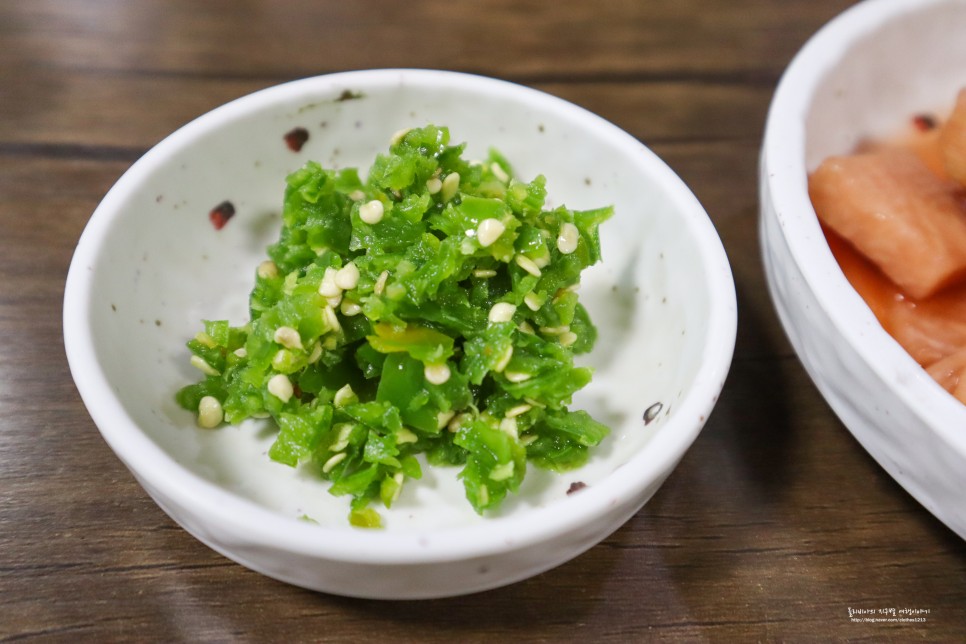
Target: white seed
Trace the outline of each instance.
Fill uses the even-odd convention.
[[[378,223],[382,220],[384,213],[384,207],[381,201],[376,200],[372,200],[360,206],[359,211],[360,219],[367,224],[374,225]]]
[[[565,222],[560,228],[558,236],[556,241],[558,250],[563,254],[571,254],[576,250],[579,239],[579,232],[575,225],[569,222]]]
[[[373,291],[376,295],[382,295],[386,285],[389,275],[389,271],[383,271],[379,276],[374,284]]]
[[[390,140],[390,145],[395,145],[401,142],[405,136],[412,128],[404,128],[395,132],[392,136]]]
[[[336,283],[336,276],[338,271],[332,267],[327,267],[324,272],[318,291],[320,295],[327,298],[341,296],[342,290]]]
[[[499,302],[492,306],[488,314],[488,320],[493,323],[498,323],[507,322],[511,320],[516,311],[516,306],[507,302]]]
[[[542,409],[546,407],[546,405],[538,401],[528,397],[524,397],[524,401],[533,406]]]
[[[322,311],[324,320],[331,331],[336,332],[341,332],[341,326],[339,322],[334,308],[330,306],[325,306]]]
[[[347,264],[336,272],[334,280],[336,285],[343,290],[349,290],[355,288],[358,283],[360,275],[358,267],[352,262],[348,262]]]
[[[392,493],[391,497],[388,502],[386,506],[390,505],[396,501],[400,495],[402,489],[402,485],[404,478],[404,474],[401,472],[397,472],[393,477],[393,479],[396,484],[395,488]]]
[[[565,325],[564,326],[550,327],[539,327],[540,332],[546,335],[561,335],[569,331],[570,331],[570,327]]]
[[[452,420],[455,415],[455,411],[451,411],[445,412],[438,412],[437,417],[437,424],[439,430],[447,426],[451,419]]]
[[[244,347],[240,347],[233,352],[236,356],[240,358],[244,358],[247,357],[247,351]]]
[[[502,167],[499,163],[493,162],[491,165],[491,171],[498,180],[504,183],[508,182],[510,178],[506,171]]]
[[[348,194],[350,200],[357,201],[362,201],[365,197],[365,193],[361,190],[357,189]]]
[[[481,221],[476,229],[478,241],[483,248],[490,246],[493,243],[502,235],[506,228],[502,222],[493,218],[488,218]]]
[[[497,276],[497,271],[490,269],[477,269],[472,272],[474,277],[485,279]]]
[[[313,347],[309,356],[308,359],[309,364],[313,364],[319,360],[322,354],[322,346],[320,342],[316,342]]]
[[[303,349],[303,347],[300,336],[297,330],[288,326],[281,326],[276,329],[273,338],[275,342],[287,348],[294,349]]]
[[[426,365],[424,368],[424,376],[429,383],[436,385],[441,385],[448,381],[451,375],[450,368],[444,363]]]
[[[208,376],[216,376],[220,375],[220,372],[207,363],[204,359],[196,355],[192,355],[190,359],[190,364],[201,371],[203,373]]]
[[[505,371],[504,376],[507,380],[513,383],[517,383],[525,381],[531,378],[531,374],[522,372]]]
[[[198,425],[203,428],[213,428],[218,426],[224,418],[222,406],[218,399],[212,396],[205,396],[199,401],[198,414]]]
[[[401,427],[396,434],[396,444],[414,443],[418,441],[418,436],[409,429],[405,427]]]
[[[525,447],[531,444],[538,439],[538,435],[534,434],[529,434],[524,436],[519,439],[520,444]]]
[[[560,335],[559,340],[560,344],[564,346],[572,346],[576,342],[578,338],[577,334],[571,331],[568,331]]]
[[[353,317],[362,313],[362,307],[357,303],[350,300],[343,300],[341,303],[340,310],[343,315],[347,317]]]
[[[533,260],[534,264],[540,269],[542,269],[550,264],[551,259],[549,253],[542,255]]]
[[[527,321],[523,321],[518,325],[518,329],[522,332],[530,334],[535,334],[535,331],[531,325]]]
[[[506,413],[506,418],[514,418],[527,412],[532,409],[532,405],[528,404],[520,404],[509,409]]]
[[[453,198],[458,192],[460,181],[460,175],[456,171],[446,176],[443,180],[441,186],[441,199],[445,202],[447,202]]]
[[[502,372],[506,367],[511,359],[513,354],[513,346],[510,344],[501,356],[497,363],[494,365],[493,370],[498,373]]]
[[[265,260],[258,265],[257,270],[258,278],[269,279],[278,277],[278,267],[272,260]]]
[[[539,277],[541,276],[541,271],[540,269],[533,260],[526,256],[518,253],[514,258],[514,260],[519,267],[534,276]]]
[[[267,388],[269,393],[273,395],[284,403],[289,401],[294,393],[293,385],[287,376],[283,374],[277,374],[268,380]]]
[[[333,399],[333,403],[336,408],[341,408],[358,400],[357,396],[353,390],[350,384],[346,384],[336,392]]]
[[[330,457],[323,465],[321,470],[325,473],[329,473],[340,463],[346,458],[347,458],[347,454],[344,452],[340,452]]]
[[[437,177],[432,177],[426,181],[426,187],[429,194],[433,195],[439,193],[442,187],[442,181]]]
[[[339,307],[343,300],[343,296],[341,292],[339,295],[331,297],[326,298],[326,302],[328,306],[334,309],[337,307]]]
[[[543,305],[545,301],[544,297],[540,296],[533,292],[531,292],[524,296],[524,302],[531,311],[538,311]]]
[[[333,452],[338,452],[345,449],[348,446],[352,431],[356,426],[352,423],[341,423],[333,426],[333,431],[337,431],[337,440],[328,448]]]
[[[511,417],[506,417],[501,420],[499,424],[499,429],[514,438],[518,438],[518,426],[515,418]]]

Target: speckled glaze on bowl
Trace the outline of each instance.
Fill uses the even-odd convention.
[[[807,174],[829,155],[851,152],[861,138],[894,135],[913,114],[930,111],[941,114],[950,109],[958,89],[966,85],[966,2],[946,0],[872,0],[858,4],[822,28],[797,55],[781,80],[769,112],[761,159],[761,241],[770,290],[785,330],[801,360],[828,403],[861,444],[911,495],[962,537],[966,537],[966,408],[940,388],[884,330],[844,277],[827,246],[807,193]]]
[[[377,598],[427,598],[474,592],[524,579],[579,555],[618,528],[654,494],[699,433],[715,403],[730,365],[737,325],[734,286],[727,259],[707,214],[677,176],[640,142],[589,112],[541,92],[491,79],[439,71],[373,70],[312,78],[271,88],[229,103],[176,131],[133,165],[99,204],[79,242],[67,281],[64,316],[65,344],[76,385],[103,437],[160,506],[192,535],[239,563],[283,581],[336,594]],[[581,209],[614,203],[617,215],[601,229],[605,262],[587,271],[580,293],[602,335],[587,363],[597,369],[594,381],[574,401],[612,428],[612,434],[582,469],[560,476],[530,468],[521,493],[485,519],[473,514],[453,468],[424,468],[424,479],[408,483],[392,510],[381,510],[387,527],[374,532],[347,526],[347,499],[332,497],[317,477],[271,462],[265,454],[274,434],[261,420],[210,431],[196,428],[193,416],[175,405],[173,392],[196,378],[183,345],[204,318],[244,322],[255,267],[277,235],[285,175],[311,158],[329,166],[366,168],[397,130],[430,122],[450,126],[454,141],[466,141],[470,157],[482,157],[492,145],[509,157],[521,179],[546,174],[551,202]],[[238,212],[221,231],[208,223],[208,211],[227,198]],[[305,127],[311,137],[298,154],[285,147],[282,136],[294,127]],[[659,403],[660,412],[646,425],[642,418],[645,409]],[[568,496],[568,487],[578,480],[588,487]]]

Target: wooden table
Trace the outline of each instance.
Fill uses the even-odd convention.
[[[757,240],[757,157],[767,106],[781,71],[808,35],[851,3],[843,0],[718,0],[410,2],[17,0],[0,6],[0,639],[82,640],[279,641],[302,640],[551,641],[863,639],[950,640],[966,638],[966,545],[904,492],[861,448],[827,407],[789,347],[766,293]],[[717,408],[697,442],[653,500],[617,533],[573,562],[508,588],[447,600],[397,603],[353,600],[300,590],[251,572],[206,548],[173,523],[145,494],[99,436],[68,375],[61,330],[63,285],[74,245],[96,204],[121,173],[150,146],[186,121],[230,99],[282,81],[339,70],[399,66],[455,69],[504,78],[547,91],[593,110],[648,144],[690,184],[719,229],[735,271],[741,323],[733,369]],[[926,608],[926,622],[915,624],[852,624],[848,608]]]

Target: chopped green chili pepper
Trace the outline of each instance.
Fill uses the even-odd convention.
[[[388,508],[397,500],[405,480],[421,478],[420,453],[432,465],[458,465],[469,503],[481,514],[520,488],[528,463],[559,471],[580,466],[609,430],[582,411],[568,411],[572,395],[591,380],[591,370],[573,365],[573,355],[591,350],[597,333],[575,292],[583,269],[601,260],[597,227],[613,214],[610,208],[582,211],[545,207],[546,189],[542,175],[527,184],[517,181],[507,160],[494,150],[483,164],[462,159],[463,145],[450,145],[448,128],[432,126],[407,131],[376,159],[364,183],[355,170],[328,170],[311,161],[287,178],[280,237],[258,269],[249,302],[250,322],[237,328],[224,321],[209,321],[187,345],[205,378],[178,391],[176,400],[195,413],[206,399],[206,427],[223,411],[225,422],[236,424],[248,418],[271,416],[280,430],[268,456],[292,467],[312,461],[335,495],[351,495],[350,524],[361,527],[379,527],[382,519],[369,505],[377,500]]]

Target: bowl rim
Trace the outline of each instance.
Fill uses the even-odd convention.
[[[966,406],[943,389],[882,327],[869,307],[844,276],[827,243],[808,195],[806,157],[806,118],[815,92],[829,70],[847,55],[854,43],[908,13],[947,4],[950,0],[865,0],[839,14],[814,34],[798,52],[781,77],[768,111],[762,148],[761,173],[779,229],[804,280],[835,328],[883,383],[892,383],[901,378],[902,386],[893,387],[893,392],[911,412],[932,429],[947,445],[966,458]]]
[[[226,103],[182,126],[145,153],[113,185],[93,213],[77,244],[66,281],[63,312],[64,340],[69,366],[79,393],[103,438],[157,502],[156,490],[193,515],[218,524],[217,534],[240,534],[246,543],[270,546],[309,557],[348,562],[393,565],[436,563],[491,555],[547,541],[600,519],[614,507],[634,500],[635,496],[670,472],[700,432],[720,394],[732,361],[737,325],[737,308],[733,277],[723,246],[707,213],[682,180],[644,144],[606,120],[563,99],[511,82],[467,73],[424,69],[373,69],[320,75],[272,86]],[[123,205],[141,180],[195,137],[239,117],[301,96],[340,92],[346,88],[363,92],[402,83],[427,87],[444,85],[462,92],[485,92],[532,105],[534,109],[552,112],[583,124],[612,145],[633,151],[635,162],[665,187],[669,200],[680,213],[706,263],[711,323],[703,340],[702,365],[689,392],[676,404],[674,413],[642,450],[596,485],[587,488],[563,501],[470,526],[434,531],[372,531],[325,527],[287,517],[228,491],[181,466],[140,430],[116,396],[105,373],[97,361],[91,324],[92,268],[113,221],[121,215]]]

